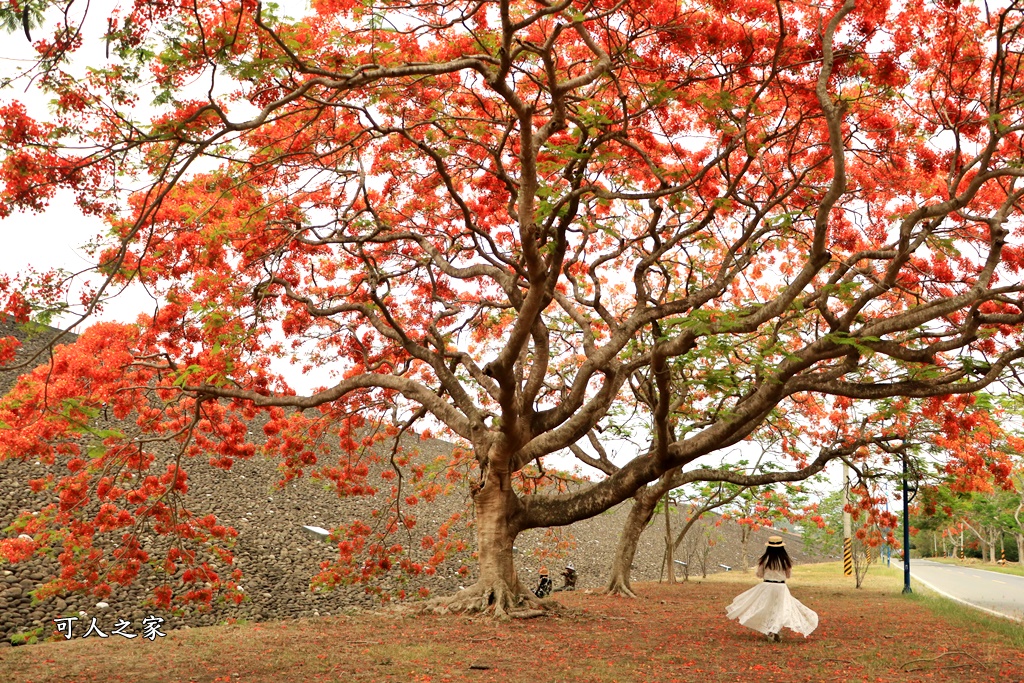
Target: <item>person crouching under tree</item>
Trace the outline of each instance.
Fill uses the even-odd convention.
[[[539,571],[540,577],[540,582],[534,594],[539,598],[544,598],[551,594],[553,585],[548,572],[547,568],[542,566]]]
[[[565,585],[555,590],[558,591],[573,591],[576,589],[577,577],[577,573],[572,563],[569,562],[561,574]]]

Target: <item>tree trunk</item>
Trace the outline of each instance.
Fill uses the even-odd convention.
[[[1015,537],[1018,553],[1018,563],[1022,566],[1024,566],[1024,534],[1016,533]]]
[[[673,541],[670,516],[670,502],[669,495],[667,492],[664,497],[665,515],[665,536],[666,552],[667,574],[667,582],[675,585],[676,581],[674,566],[673,545]]]
[[[979,525],[979,529],[976,529],[968,523],[965,522],[966,526],[978,540],[980,552],[980,558],[982,562],[986,562],[986,557],[988,553],[988,548],[989,544],[987,539],[985,537],[985,529]]]
[[[634,501],[621,531],[611,569],[609,582],[604,591],[609,594],[636,597],[631,587],[630,574],[640,536],[652,519],[659,497],[656,492],[643,489],[634,496]]]
[[[512,489],[510,476],[507,472],[501,473],[490,467],[483,485],[473,490],[476,521],[479,576],[476,583],[452,596],[438,599],[427,606],[439,612],[480,612],[493,610],[495,618],[505,619],[529,612],[532,617],[536,610],[550,608],[550,603],[538,599],[531,590],[520,582],[514,563],[513,544],[520,530],[516,523],[516,518],[521,509],[520,501]]]
[[[741,526],[741,563],[743,572],[749,572],[749,561],[748,544],[750,533],[751,533],[749,527]]]
[[[511,531],[508,522],[507,497],[501,490],[488,491],[486,487],[475,499],[475,504],[480,580],[496,587],[502,584],[510,590],[518,590],[519,582],[513,559],[513,546],[516,534]]]

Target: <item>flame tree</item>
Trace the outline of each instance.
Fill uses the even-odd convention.
[[[1020,264],[1022,14],[1015,3],[993,15],[953,3],[709,1],[315,0],[305,21],[285,20],[257,1],[140,2],[102,19],[107,56],[80,68],[90,33],[60,0],[5,3],[0,17],[9,28],[33,21],[37,64],[8,86],[22,84],[52,100],[50,112],[36,115],[7,87],[0,108],[0,214],[41,210],[56,197],[106,221],[110,232],[94,244],[95,276],[81,303],[59,298],[69,284],[54,274],[2,279],[6,311],[20,319],[70,303],[83,318],[128,281],[147,287],[160,305],[133,325],[108,325],[81,338],[19,384],[0,409],[2,453],[66,464],[68,472],[53,482],[61,501],[6,554],[26,553],[45,540],[47,519],[79,548],[144,516],[161,532],[216,542],[224,527],[181,514],[173,499],[188,488],[182,463],[201,452],[223,467],[254,452],[244,422],[266,410],[268,442],[295,472],[316,462],[309,443],[335,433],[350,446],[364,420],[393,408],[402,426],[427,417],[472,449],[478,581],[443,605],[451,609],[492,608],[499,617],[532,600],[513,563],[512,542],[523,529],[571,524],[621,502],[661,475],[746,438],[779,409],[843,413],[860,400],[964,396],[1006,376],[1023,355]],[[579,442],[623,400],[625,381],[639,371],[653,380],[652,445],[595,484],[573,492],[526,492],[511,485],[530,464]],[[69,558],[64,580],[85,584],[133,578],[146,552],[128,542],[115,557]],[[708,416],[682,430],[671,425],[669,363],[689,364],[701,379],[681,391]],[[289,361],[331,377],[316,392],[297,394],[274,367]],[[102,406],[133,425],[131,432],[93,430],[93,449],[80,438]],[[181,461],[162,473],[146,476],[157,441],[178,444]],[[341,489],[357,487],[362,471],[338,466],[328,471]],[[821,467],[833,450],[812,458],[793,452],[786,468]],[[343,556],[357,546],[363,526],[352,523]]]

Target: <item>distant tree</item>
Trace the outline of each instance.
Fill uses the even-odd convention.
[[[684,581],[688,581],[691,575],[699,573],[702,578],[706,578],[708,573],[710,556],[715,546],[723,539],[719,524],[698,523],[701,518],[692,518],[694,523],[687,522],[688,526],[676,538],[676,551],[684,564],[683,569]]]
[[[1021,511],[1024,507],[1018,488],[1020,484],[1020,473],[1015,473],[1004,486],[994,487],[988,491],[954,491],[947,485],[928,488],[913,523],[918,527],[943,536],[944,542],[948,538],[956,547],[961,545],[959,537],[964,533],[973,538],[982,559],[993,563],[998,561],[997,548],[1002,547],[1004,536],[1009,535],[1016,543],[1016,555],[1019,560],[1022,540]]]
[[[1011,505],[1007,507],[1006,526],[1011,532],[1016,543],[1017,557],[1018,563],[1024,566],[1024,471],[1018,470],[1012,478],[1013,486]],[[1012,505],[1015,501],[1016,505]]]
[[[867,478],[851,489],[851,497],[857,502],[856,506],[846,505],[852,516],[852,549],[856,589],[860,589],[871,566],[880,558],[880,554],[885,546],[895,547],[897,543],[895,532],[900,523],[900,518],[893,512],[880,509],[887,499],[877,480]]]
[[[689,538],[689,534],[701,521],[704,516],[731,502],[739,495],[744,488],[721,482],[706,482],[692,490],[681,489],[673,492],[677,504],[684,512],[684,523],[673,538],[670,529],[666,528],[666,549],[663,557],[662,572],[672,572],[675,555],[686,541],[685,554],[688,558],[684,576],[689,577],[689,565],[695,555],[699,556],[702,575],[706,574],[706,559],[712,540],[706,530],[698,541]],[[718,527],[720,520],[713,526]]]
[[[835,557],[841,556],[843,547],[843,508],[845,504],[843,491],[833,491],[820,500],[808,514],[801,525],[801,533],[805,547],[808,551],[819,555]]]
[[[736,523],[740,533],[741,561],[741,571],[749,571],[751,564],[751,551],[749,542],[754,533],[765,527],[772,528],[775,524],[785,521],[798,521],[800,514],[792,499],[794,495],[802,497],[803,493],[799,486],[789,487],[781,485],[747,486],[735,492],[720,509],[722,518],[727,523]],[[761,549],[754,549],[759,556]]]
[[[809,551],[841,558],[843,551],[844,529],[844,511],[851,515],[851,540],[855,587],[860,589],[871,566],[880,559],[886,547],[897,547],[898,543],[894,533],[899,525],[899,517],[894,513],[883,508],[887,501],[880,487],[882,482],[869,478],[865,478],[851,486],[848,504],[846,491],[840,490],[829,493],[807,511],[801,526],[805,546]]]

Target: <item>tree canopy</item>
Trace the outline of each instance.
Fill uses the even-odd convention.
[[[448,606],[511,609],[532,599],[515,572],[511,543],[522,529],[571,523],[606,510],[664,474],[782,423],[799,424],[803,440],[783,439],[779,470],[789,479],[812,475],[832,459],[900,440],[911,404],[933,417],[970,406],[972,393],[1009,376],[1024,356],[1021,251],[1024,16],[1015,2],[998,12],[956,3],[585,0],[314,1],[308,18],[294,22],[261,2],[139,2],[102,20],[108,56],[77,72],[87,34],[62,1],[30,2],[48,34],[33,44],[38,62],[4,90],[0,111],[0,215],[39,210],[70,192],[81,212],[103,217],[110,229],[93,247],[96,274],[83,302],[66,300],[67,280],[52,272],[0,281],[7,312],[21,320],[67,309],[86,316],[128,281],[144,286],[159,304],[133,324],[96,326],[23,380],[0,406],[0,453],[65,463],[52,520],[78,539],[152,517],[161,531],[209,539],[225,532],[213,520],[177,518],[167,492],[188,489],[181,463],[201,454],[222,468],[255,452],[245,424],[259,411],[268,411],[267,444],[294,473],[316,464],[318,439],[354,449],[370,423],[386,422],[400,432],[422,418],[469,446],[477,468],[469,485],[475,505],[480,580]],[[650,445],[580,490],[547,492],[521,485],[524,470],[578,443],[634,399],[629,389],[647,392]],[[302,396],[290,388],[280,363],[330,376],[321,389]],[[150,468],[154,443],[177,443],[181,462],[154,476],[126,477]],[[955,464],[966,473],[1009,468],[978,443]],[[49,113],[32,114],[11,85],[22,83],[52,99]],[[359,488],[362,469],[324,467],[341,492]],[[103,407],[133,425],[128,432],[88,427]],[[102,503],[80,525],[66,526],[89,499]],[[741,485],[760,483],[724,472],[719,478]],[[0,18],[20,27],[15,3]],[[143,562],[138,547],[117,559]]]

